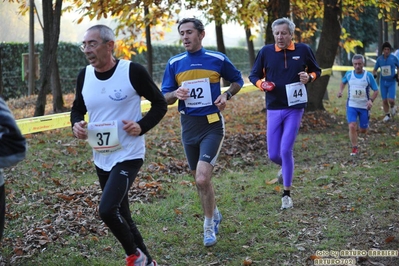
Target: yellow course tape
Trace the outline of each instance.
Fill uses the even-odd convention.
[[[23,134],[27,134],[45,131],[48,130],[61,128],[71,126],[70,119],[70,112],[61,113],[37,117],[20,119],[16,121],[18,126]]]
[[[27,118],[17,120],[16,122],[23,135],[34,133],[55,129],[67,127],[71,127],[70,118],[70,112],[66,112],[62,113],[37,117]],[[151,103],[147,100],[143,100],[141,103],[141,111],[144,113],[149,111],[151,107]],[[245,84],[239,93],[249,92],[250,91],[257,90],[257,88],[251,84]],[[174,104],[168,106],[170,107],[177,106],[177,102]],[[222,92],[228,89],[227,86],[226,88],[222,88]],[[85,120],[88,120],[86,115]]]
[[[354,70],[354,67],[352,66],[333,66],[332,69],[334,71],[345,71]],[[368,71],[371,72],[373,71],[373,67],[363,67],[363,69]]]
[[[71,127],[70,118],[70,112],[62,113],[36,117],[20,119],[16,121],[18,126],[23,134],[28,134],[40,132],[55,129],[67,127]],[[333,71],[346,71],[354,69],[352,66],[334,66],[331,68],[322,70],[322,76],[327,75],[331,75]],[[250,83],[246,83],[242,88],[239,93],[245,93],[257,90],[259,89]],[[141,111],[144,113],[149,111],[151,107],[151,103],[147,100],[143,100],[141,103]],[[365,70],[372,71],[372,67],[365,67]],[[222,92],[226,91],[229,88],[227,87],[222,88]],[[168,106],[170,107],[177,106],[177,102],[174,104]],[[87,121],[87,115],[86,118]]]

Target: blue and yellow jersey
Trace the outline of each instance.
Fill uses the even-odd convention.
[[[179,112],[187,115],[196,116],[205,116],[219,111],[214,102],[221,93],[221,87],[220,80],[223,78],[231,83],[235,82],[242,86],[244,82],[241,75],[240,71],[236,69],[227,56],[222,53],[214,51],[210,51],[203,48],[200,50],[193,53],[186,52],[175,56],[169,59],[165,70],[161,88],[163,94],[165,94],[176,90],[180,87],[188,82],[191,82],[199,80],[198,84],[204,85],[203,80],[209,81],[209,104],[199,107],[192,107],[186,106],[186,102],[179,100],[178,105]],[[190,93],[190,98],[200,96],[201,90],[196,91],[192,89],[192,96]]]

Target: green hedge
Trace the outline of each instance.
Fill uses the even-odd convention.
[[[28,91],[28,86],[27,81],[22,80],[22,72],[23,62],[22,54],[29,52],[29,43],[0,43],[1,55],[2,76],[3,88],[3,96],[6,100],[10,98],[16,98],[27,95]],[[87,64],[84,54],[80,51],[77,44],[66,43],[60,42],[57,51],[58,62],[62,87],[62,91],[65,93],[73,92],[75,87],[77,72]],[[43,44],[35,44],[35,52],[39,54],[39,60],[43,50]],[[38,93],[39,81],[36,81],[35,86],[36,91],[33,93]]]
[[[153,58],[154,62],[153,67],[153,78],[155,82],[160,84],[162,82],[163,74],[167,62],[169,58],[177,54],[181,53],[185,51],[184,47],[180,46],[153,46]],[[243,75],[248,76],[250,71],[250,66],[249,62],[248,53],[246,49],[242,48],[226,48],[226,54],[235,66],[241,71]],[[142,64],[147,67],[146,52],[132,56],[132,61]],[[206,47],[206,49],[217,51],[217,47]]]
[[[22,81],[22,54],[29,52],[28,43],[0,43],[2,72],[3,92],[3,96],[6,100],[12,98],[18,98],[22,96],[26,96],[28,91],[28,86],[27,81]],[[87,62],[84,55],[79,49],[78,44],[70,43],[60,42],[58,47],[57,54],[62,90],[63,93],[69,93],[74,92],[76,81],[76,77],[80,69],[86,66]],[[155,45],[153,48],[153,78],[156,83],[161,84],[166,63],[169,58],[177,54],[184,52],[183,46],[173,46]],[[229,58],[244,75],[248,75],[250,70],[247,51],[243,48],[228,48],[226,53]],[[139,63],[147,67],[146,52],[143,52],[132,57],[132,61]],[[39,59],[43,48],[42,44],[35,44],[35,52],[39,53]],[[39,87],[38,80],[36,82],[36,94]],[[216,50],[216,47],[205,47],[210,50]]]

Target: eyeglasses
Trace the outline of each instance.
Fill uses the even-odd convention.
[[[110,41],[106,40],[104,40],[103,42],[91,41],[86,44],[81,44],[79,47],[82,52],[86,52],[85,51],[86,48],[90,50],[92,50],[96,48],[101,44],[104,44]]]

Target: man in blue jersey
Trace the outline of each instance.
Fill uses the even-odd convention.
[[[293,149],[300,126],[303,113],[307,103],[307,95],[306,84],[315,80],[321,75],[321,70],[316,61],[313,53],[308,45],[301,43],[294,43],[293,39],[295,28],[295,24],[287,18],[282,18],[275,20],[272,24],[272,30],[275,41],[275,44],[265,45],[259,52],[257,56],[252,70],[249,77],[250,81],[262,91],[266,92],[267,124],[267,141],[268,155],[271,161],[282,167],[279,173],[279,182],[283,183],[284,189],[281,201],[282,202],[281,209],[286,209],[294,207],[290,192],[291,191],[294,169]]]
[[[354,70],[348,71],[345,74],[340,85],[340,89],[337,95],[340,98],[345,87],[348,83],[348,96],[346,110],[349,129],[349,136],[352,146],[352,151],[349,155],[354,156],[358,154],[358,132],[357,120],[359,117],[359,133],[366,133],[369,125],[369,111],[372,107],[374,101],[378,95],[378,86],[372,74],[363,69],[365,61],[364,55],[355,54],[352,59]],[[370,97],[370,87],[373,93]]]
[[[221,112],[225,109],[227,101],[241,89],[243,81],[240,71],[236,69],[227,57],[221,53],[207,50],[202,47],[202,41],[205,35],[204,26],[200,20],[193,18],[185,18],[179,22],[178,31],[186,52],[170,58],[166,66],[162,84],[162,91],[168,104],[174,104],[178,99],[178,109],[180,116],[182,131],[182,141],[189,167],[194,177],[205,217],[204,222],[204,245],[208,247],[217,243],[216,237],[222,217],[216,205],[214,188],[211,182],[212,172],[225,136],[225,123]],[[221,77],[232,83],[228,90],[222,95],[220,81]]]
[[[144,135],[160,121],[167,111],[167,103],[162,94],[144,67],[130,61],[115,58],[113,54],[115,43],[115,36],[112,30],[104,25],[94,25],[85,32],[81,48],[90,65],[80,70],[77,79],[76,93],[71,112],[71,124],[75,138],[87,140],[92,148],[95,168],[103,194],[99,206],[99,214],[101,218],[121,244],[126,254],[126,266],[157,266],[157,264],[150,255],[139,231],[131,216],[129,206],[128,193],[143,163],[146,149]],[[143,117],[141,110],[141,96],[152,102],[150,110]],[[84,117],[87,112],[89,116],[89,122],[84,121]]]
[[[395,100],[396,96],[396,81],[399,80],[398,76],[399,74],[399,60],[396,56],[391,53],[392,47],[389,42],[385,42],[382,46],[382,54],[378,57],[374,66],[373,73],[374,77],[377,78],[377,71],[380,67],[381,72],[380,75],[380,89],[381,95],[383,102],[383,108],[385,115],[383,119],[384,122],[388,122],[390,120],[395,116],[396,112]]]

